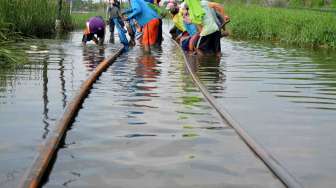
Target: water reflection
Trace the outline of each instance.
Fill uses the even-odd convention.
[[[179,62],[183,65],[182,80],[183,81],[182,90],[184,91],[181,97],[181,103],[183,108],[175,112],[179,113],[178,118],[183,124],[183,129],[187,132],[181,136],[183,137],[197,137],[198,133],[201,129],[216,130],[221,130],[225,125],[218,119],[217,114],[211,114],[210,111],[211,108],[206,101],[193,82],[186,67],[183,62]],[[207,56],[202,56],[202,58],[198,58],[197,56],[187,55],[188,60],[192,70],[196,75],[202,74],[206,75],[202,78],[209,83],[209,88],[212,89],[213,83],[224,82],[223,79],[224,78],[223,74],[219,71],[218,67],[220,62],[218,58],[211,57]],[[191,119],[197,120],[190,124],[189,124]],[[217,90],[220,87],[216,87]],[[211,76],[206,76],[209,74]]]
[[[18,70],[14,68],[10,67],[4,68],[5,67],[1,67],[0,70],[0,99],[2,98],[6,98],[7,96],[11,96],[13,93],[13,84],[14,86],[17,79],[14,75],[17,75]],[[0,104],[2,103],[4,104],[8,102],[7,100],[2,100],[0,103]]]
[[[66,92],[67,94],[66,88],[65,73],[64,58],[62,58],[60,62],[59,60],[59,70],[60,74],[59,76],[61,84],[61,88],[62,100],[62,107],[65,108],[67,103],[67,97]]]
[[[220,120],[204,100],[198,90],[192,84],[181,63],[177,60],[175,51],[167,49],[163,52],[151,50],[152,55],[141,52],[139,48],[135,47],[126,54],[121,55],[113,65],[104,73],[96,84],[77,117],[74,126],[67,134],[66,143],[72,143],[59,151],[56,163],[46,187],[72,186],[89,187],[137,187],[141,185],[145,187],[191,187],[195,185],[202,187],[230,186],[247,187],[252,184],[261,187],[280,187],[263,167],[236,137],[231,130],[220,128]],[[241,184],[241,177],[248,174],[247,181]],[[180,111],[189,117],[178,119]],[[79,172],[81,177],[73,176],[72,172]],[[163,45],[166,47],[170,46],[167,39]]]
[[[64,49],[70,49],[75,55],[75,50],[64,44],[64,41],[57,41],[46,39],[37,41],[33,40],[25,43],[18,44],[17,48],[25,51],[28,57],[29,63],[16,65],[8,68],[0,68],[0,123],[1,127],[0,136],[0,164],[1,168],[0,173],[0,187],[13,187],[17,180],[22,174],[24,170],[30,163],[32,158],[36,153],[36,151],[43,139],[47,138],[53,124],[63,109],[66,105],[67,95],[69,95],[67,88],[67,64],[71,58],[66,54]],[[20,139],[14,136],[12,135],[20,135]],[[20,114],[20,118],[17,118],[17,114]]]
[[[64,60],[65,55],[64,51],[62,47],[61,47],[54,49],[56,53],[57,54],[51,53],[45,54],[44,57],[42,64],[42,80],[43,90],[42,94],[43,102],[43,117],[42,121],[44,125],[44,131],[41,138],[45,139],[49,133],[50,129],[49,129],[51,121],[55,119],[51,119],[48,114],[49,113],[49,109],[48,104],[49,106],[48,88],[49,78],[48,74],[49,68],[50,70],[49,64],[55,63],[55,67],[56,65],[57,62],[58,66],[56,69],[59,71],[59,76],[58,76],[60,84],[60,92],[62,96],[61,99],[61,103],[62,109],[64,109],[67,103],[67,97],[65,73],[65,67],[64,63],[65,59]],[[50,66],[54,67],[54,65]]]
[[[192,55],[187,55],[187,58],[190,63],[191,67],[191,68],[196,74],[207,87],[207,88],[216,98],[218,97],[222,97],[222,93],[224,92],[225,88],[225,79],[226,81],[225,71],[222,71],[220,67],[225,67],[225,65],[221,65],[221,58],[218,56],[202,56],[200,57]]]
[[[161,73],[159,65],[161,63],[157,60],[160,56],[160,51],[153,51],[156,52],[156,56],[152,54],[141,52],[140,56],[135,59],[136,63],[135,72],[135,76],[133,81],[129,88],[132,92],[131,96],[124,101],[128,103],[131,102],[131,106],[134,107],[128,110],[128,124],[133,125],[139,125],[146,124],[146,121],[141,120],[140,116],[143,116],[147,108],[158,108],[151,105],[146,105],[152,101],[151,97],[159,97],[158,92],[158,88],[157,81]]]
[[[169,182],[182,182],[188,178],[191,186],[197,184],[202,186],[203,172],[192,169],[198,166],[198,170],[213,169],[214,173],[205,172],[204,178],[210,182],[202,187],[209,187],[229,182],[227,187],[240,186],[241,178],[247,174],[252,175],[243,187],[254,185],[265,181],[258,176],[269,171],[262,168],[253,167],[255,159],[242,164],[242,155],[252,154],[245,150],[239,150],[233,139],[237,136],[222,127],[221,121],[213,115],[200,93],[193,85],[173,50],[165,48],[165,52],[152,50],[152,55],[141,52],[135,48],[123,56],[112,66],[112,75],[107,71],[96,89],[86,103],[89,108],[84,108],[77,122],[79,126],[67,135],[73,136],[68,145],[70,149],[58,154],[69,156],[67,163],[54,165],[60,169],[60,180],[71,178],[62,185],[69,186],[76,183],[71,177],[79,179],[77,186],[87,185],[107,187],[112,185],[135,171],[140,172],[138,177],[150,178],[154,181],[175,177],[185,177],[183,181],[177,178]],[[336,97],[336,55],[330,52],[309,52],[301,50],[278,48],[227,41],[223,43],[225,51],[220,64],[217,59],[206,57],[192,61],[193,68],[214,96],[223,97],[217,101],[224,104],[251,134],[272,150],[287,167],[309,187],[331,187],[335,179],[335,166],[332,162],[335,157],[334,132]],[[19,175],[30,162],[40,141],[36,138],[46,137],[55,116],[59,116],[67,101],[67,95],[71,94],[68,76],[72,78],[72,90],[76,90],[88,71],[92,71],[105,56],[104,48],[89,45],[85,48],[73,45],[73,40],[64,44],[32,45],[28,47],[34,63],[27,65],[20,69],[0,69],[0,117],[1,121],[0,142],[0,187],[13,187]],[[231,176],[221,176],[216,169],[220,164],[232,171],[240,171]],[[121,183],[137,182],[128,187],[135,187],[149,179],[130,180]],[[183,160],[186,155],[195,157],[195,163]],[[92,182],[89,175],[103,175]],[[176,161],[175,166],[167,164],[167,160]],[[75,60],[71,64],[67,61],[70,56]],[[155,176],[147,176],[156,168]],[[157,182],[154,187],[168,184]],[[228,177],[223,183],[217,180]],[[12,135],[22,135],[18,140]],[[274,187],[270,182],[264,187]],[[16,113],[20,113],[21,119],[16,118]],[[112,181],[103,183],[102,179]],[[126,126],[131,125],[147,125],[145,126]],[[149,165],[162,164],[155,167]],[[81,59],[85,61],[85,68]],[[114,70],[116,64],[120,66]],[[194,141],[188,137],[195,137]]]
[[[105,47],[103,46],[95,46],[91,45],[89,46],[85,46],[81,49],[83,49],[83,59],[84,63],[87,68],[88,71],[93,71],[97,65],[103,61],[105,57]]]
[[[277,47],[264,44],[258,45],[251,43],[244,43],[225,43],[227,51],[226,57],[221,59],[222,63],[229,64],[229,67],[221,67],[221,71],[228,71],[231,76],[231,80],[237,84],[244,84],[249,82],[246,86],[255,86],[250,90],[255,90],[262,95],[271,94],[294,104],[302,106],[307,109],[328,110],[336,110],[335,99],[334,99],[336,88],[336,63],[335,65],[336,54],[323,50],[306,50]]]
[[[137,61],[137,66],[135,69],[136,75],[138,80],[136,83],[135,87],[139,90],[146,91],[146,93],[137,93],[144,96],[151,97],[155,96],[155,93],[149,91],[154,91],[157,87],[155,84],[156,81],[157,83],[157,79],[160,74],[160,70],[157,65],[159,63],[153,55],[149,54],[143,54],[143,55],[139,57],[136,61]]]
[[[43,96],[42,94],[43,102],[43,118],[42,120],[44,124],[44,133],[42,134],[42,138],[44,139],[46,138],[48,133],[49,133],[49,129],[50,123],[49,125],[49,120],[48,111],[49,113],[48,105],[49,101],[48,96],[48,62],[47,60],[43,62],[43,71],[42,75],[43,79]]]

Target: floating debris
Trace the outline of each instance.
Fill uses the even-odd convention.
[[[191,137],[195,137],[200,136],[198,134],[194,133],[186,133],[181,136],[183,137],[187,137],[187,138]]]
[[[191,125],[183,125],[183,128],[188,129],[192,129],[195,128]]]
[[[149,137],[156,136],[158,135],[150,134],[139,134],[135,133],[137,134],[130,134],[123,136],[127,138],[142,137]]]

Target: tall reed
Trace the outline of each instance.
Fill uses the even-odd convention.
[[[57,14],[57,0],[0,0],[0,65],[4,65],[5,63],[20,62],[25,61],[24,53],[18,49],[12,49],[13,43],[17,41],[22,39],[22,36],[42,36],[50,34],[54,32],[56,16]],[[69,7],[65,2],[63,2],[62,21],[63,27],[67,29],[71,29],[71,18],[70,14]]]
[[[310,8],[335,8],[336,2],[335,0],[212,0],[218,2],[232,3],[251,4],[266,6],[283,7],[291,7]]]
[[[12,49],[11,47],[15,40],[14,39],[18,40],[20,37],[19,33],[13,32],[9,29],[14,26],[11,24],[5,23],[0,17],[0,66],[5,66],[9,61],[9,63],[14,62],[26,62],[26,59],[22,50],[18,49]]]
[[[0,16],[3,20],[3,22],[12,24],[10,28],[13,31],[21,32],[21,33],[29,35],[39,36],[52,33],[54,31],[57,7],[57,1],[53,0],[0,0]],[[66,26],[71,23],[71,18],[69,14],[69,8],[65,2],[63,2],[63,10],[62,15],[63,19],[63,24]]]

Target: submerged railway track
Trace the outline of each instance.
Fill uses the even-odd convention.
[[[94,82],[98,79],[99,75],[110,66],[122,52],[122,47],[117,52],[107,59],[100,63],[95,70],[85,82],[81,86],[74,98],[69,102],[61,118],[57,121],[55,130],[53,132],[48,138],[38,154],[35,158],[30,168],[28,168],[19,186],[21,188],[28,188],[41,187],[43,180],[48,174],[48,168],[53,164],[53,159],[56,155],[61,143],[61,140],[64,139],[66,132],[72,123],[77,114],[80,109]],[[191,67],[191,62],[189,62],[187,56],[175,41],[171,40],[181,52],[183,54],[184,62],[193,81],[203,95],[210,104],[213,109],[217,112],[225,124],[235,130],[235,131],[244,142],[258,157],[267,167],[282,183],[285,187],[296,188],[303,187],[296,179],[281,163],[259,144],[235,121],[229,113],[218,105],[215,98],[211,95],[205,86],[204,86]]]
[[[211,105],[216,111],[225,123],[230,127],[235,130],[235,131],[244,142],[248,146],[268,168],[283,184],[285,186],[289,188],[301,188],[303,187],[289,171],[273,156],[250,136],[229,113],[218,105],[215,98],[211,95],[207,89],[202,83],[193,70],[191,65],[187,58],[187,54],[183,51],[175,40],[171,39],[174,44],[176,45],[183,55],[184,61],[185,64],[195,85],[197,86],[203,95]]]

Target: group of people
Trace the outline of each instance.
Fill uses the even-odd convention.
[[[185,51],[189,51],[197,53],[220,53],[220,38],[229,35],[225,28],[225,24],[229,22],[229,17],[225,14],[223,6],[218,3],[210,2],[203,0],[184,0],[184,2],[179,2],[175,0],[167,0],[166,9],[170,12],[174,25],[170,32],[172,38],[179,42],[181,46]],[[130,0],[130,8],[121,11],[119,0],[109,0],[109,4],[106,19],[110,29],[110,42],[114,44],[114,33],[116,27],[120,41],[126,48],[131,45],[135,45],[137,39],[147,50],[151,46],[156,45],[160,45],[163,40],[162,33],[162,18],[160,6],[160,0]],[[86,24],[82,41],[84,45],[88,41],[92,40],[97,44],[103,44],[105,33],[105,22],[102,17],[98,16],[89,19]],[[125,36],[128,32],[129,39]]]
[[[183,49],[186,51],[194,52],[202,54],[218,54],[221,52],[220,41],[220,37],[228,36],[228,32],[225,28],[225,26],[230,20],[228,16],[225,13],[223,6],[218,3],[213,2],[209,2],[205,0],[185,0],[183,3],[179,4],[173,0],[168,3],[168,7],[173,17],[174,27],[170,31],[170,33],[174,39],[178,41]]]

